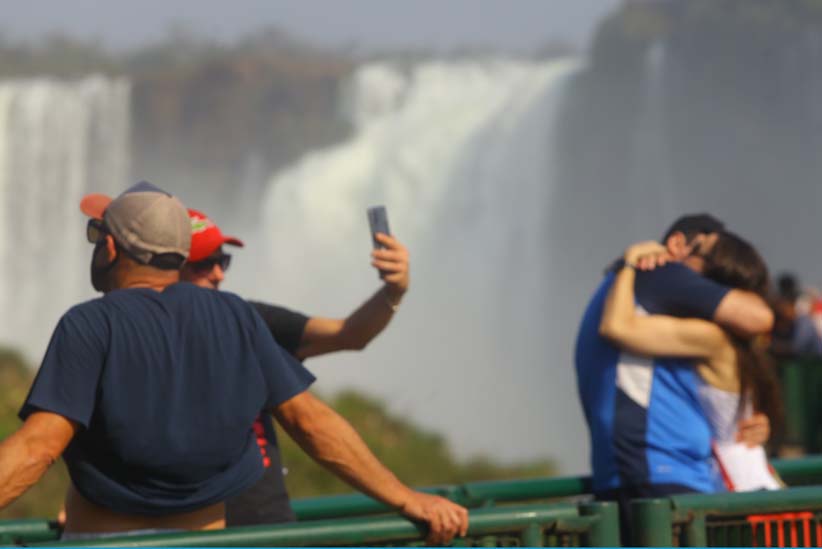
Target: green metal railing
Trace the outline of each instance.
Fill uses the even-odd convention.
[[[439,495],[470,508],[486,507],[497,503],[522,502],[541,499],[550,499],[589,494],[591,489],[590,477],[547,477],[541,478],[498,481],[483,481],[452,485],[422,488],[421,491]],[[292,506],[299,521],[359,516],[392,512],[390,508],[367,496],[359,493],[292,500]],[[820,483],[822,481],[822,457],[818,463]]]
[[[817,546],[822,540],[817,538],[822,527],[819,521],[819,514],[822,510],[822,486],[815,486],[773,491],[721,494],[690,494],[658,499],[638,500],[632,502],[632,528],[633,544],[637,546],[687,547],[710,546],[734,547],[780,545],[774,538],[782,536],[784,546]],[[767,515],[767,528],[761,521],[763,515]]]
[[[487,481],[423,488],[425,492],[438,494],[472,509],[489,507],[502,503],[523,503],[536,500],[551,500],[589,494],[591,489],[590,477],[558,477],[497,481]],[[346,494],[293,500],[292,505],[300,522],[339,518],[348,518],[393,513],[386,506],[362,494]],[[18,542],[34,542],[56,540],[60,534],[54,521],[38,519],[0,521],[0,544]],[[776,460],[772,463],[783,479],[791,486],[803,486],[822,483],[822,456],[813,456],[800,459]]]
[[[578,496],[591,493],[591,477],[547,477],[528,479],[471,482],[460,485],[451,485],[423,488],[422,491],[438,494],[470,508],[483,507],[499,503],[520,502]],[[390,512],[389,508],[363,494],[347,494],[294,500],[292,504],[299,521],[367,515]],[[786,483],[792,486],[802,486],[822,483],[822,455],[788,460],[774,460],[772,464]]]
[[[779,363],[779,371],[785,409],[786,429],[784,442],[797,445],[807,453],[817,453],[822,452],[822,400],[819,396],[822,392],[822,360],[817,358],[811,359],[796,358]]]
[[[0,521],[0,545],[5,545],[14,544],[20,542],[32,543],[36,542],[54,540],[59,537],[59,532],[57,523],[53,521],[38,519],[22,519],[20,520],[14,520]]]
[[[190,547],[269,546],[418,545],[422,544],[426,533],[424,526],[396,516],[328,520],[272,526],[241,527],[222,530],[136,536],[119,536],[100,540],[48,543],[49,547]],[[596,503],[578,506],[566,503],[481,509],[470,511],[470,524],[467,536],[454,541],[453,546],[529,546],[533,547],[554,546],[613,546],[619,543],[618,513],[615,504]]]

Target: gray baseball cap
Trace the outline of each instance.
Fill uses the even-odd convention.
[[[143,181],[132,186],[114,199],[102,194],[89,194],[82,198],[80,205],[82,212],[90,217],[102,220],[118,244],[132,257],[143,264],[151,264],[156,255],[173,254],[181,256],[180,264],[188,256],[191,242],[191,223],[185,206],[175,197],[150,183]]]

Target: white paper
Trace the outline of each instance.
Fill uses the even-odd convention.
[[[721,465],[737,492],[763,490],[776,490],[782,487],[769,468],[766,454],[762,445],[751,448],[741,443],[716,443],[714,448],[716,456]]]

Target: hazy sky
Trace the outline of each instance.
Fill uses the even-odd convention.
[[[251,30],[267,25],[276,25],[298,36],[332,47],[354,45],[366,50],[378,48],[425,47],[440,50],[469,45],[487,46],[520,52],[531,51],[550,41],[562,40],[575,45],[584,45],[597,21],[617,5],[620,0],[415,0],[406,2],[383,0],[243,0],[236,2],[208,0],[143,0],[139,2],[76,0],[69,2],[34,0],[23,2],[0,0],[4,16],[0,25],[3,34],[15,38],[37,38],[54,31],[101,39],[104,44],[119,50],[161,38],[172,23],[182,23],[223,40],[231,40]]]

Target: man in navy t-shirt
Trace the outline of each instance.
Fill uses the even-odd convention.
[[[73,481],[66,502],[66,532],[70,535],[165,529],[210,529],[224,526],[224,501],[259,480],[263,470],[252,424],[261,409],[271,410],[286,429],[310,454],[357,487],[412,518],[429,522],[432,543],[447,543],[456,534],[466,533],[467,511],[447,500],[409,490],[378,462],[346,421],[305,391],[315,378],[275,343],[258,313],[234,294],[209,291],[179,280],[179,269],[188,254],[191,236],[189,217],[180,201],[150,184],[140,182],[113,200],[102,195],[88,195],[80,205],[89,216],[88,237],[95,245],[91,267],[92,284],[106,295],[73,307],[59,321],[29,395],[21,409],[22,427],[0,444],[0,509],[32,486],[62,453]]]
[[[621,350],[599,334],[600,321],[606,298],[614,278],[613,270],[606,275],[585,311],[578,335],[575,358],[578,389],[589,428],[594,492],[600,499],[627,500],[640,497],[657,497],[678,493],[715,491],[717,480],[710,461],[710,428],[696,397],[697,375],[689,360],[664,358],[648,359]],[[702,255],[716,239],[715,234],[724,226],[707,214],[681,217],[667,232],[663,241],[676,262],[651,271],[637,273],[636,292],[638,305],[651,314],[664,314],[713,320],[743,334],[766,333],[774,321],[769,307],[756,295],[716,284],[700,275],[704,267]],[[741,430],[752,444],[765,442],[768,435],[767,419],[759,415]]]

